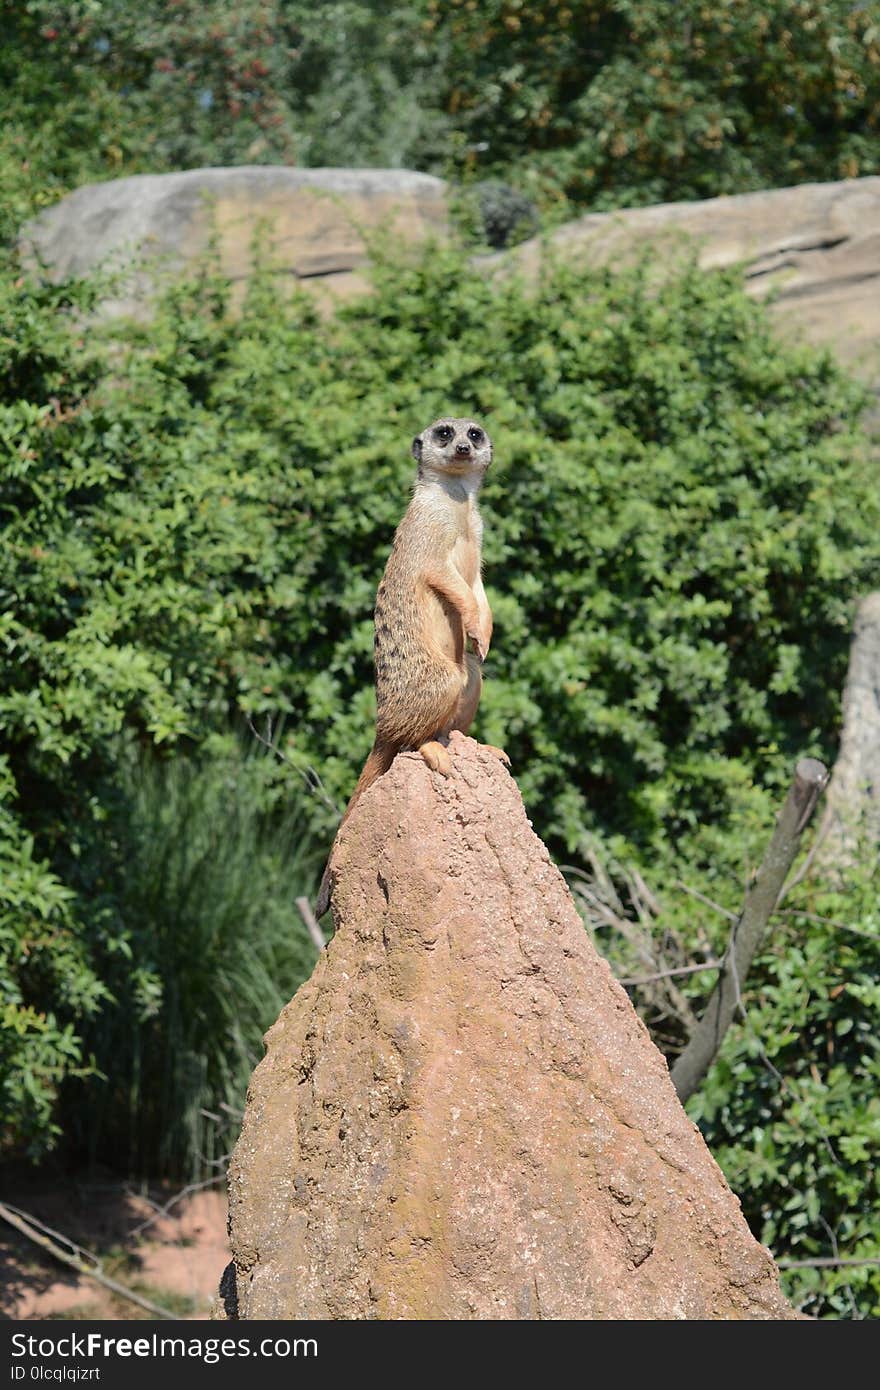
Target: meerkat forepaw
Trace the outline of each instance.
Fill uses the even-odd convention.
[[[432,771],[438,772],[446,778],[452,775],[452,762],[448,750],[436,741],[432,740],[421,745],[418,750],[425,762]]]
[[[480,636],[470,631],[467,635],[471,643],[474,652],[481,664],[485,662],[486,657],[488,654],[488,643],[483,641]]]
[[[493,745],[484,745],[483,746],[487,751],[495,756],[509,769],[511,765],[510,759],[505,750]]]

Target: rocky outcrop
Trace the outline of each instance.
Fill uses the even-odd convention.
[[[254,1073],[229,1177],[232,1262],[221,1287],[226,1314],[243,1318],[422,1319],[790,1318],[770,1255],[751,1234],[717,1166],[675,1096],[666,1066],[624,993],[592,946],[561,876],[528,823],[515,783],[493,754],[458,733],[452,738],[453,778],[431,773],[417,754],[404,754],[361,799],[339,836],[334,858],[336,934],[306,983],[267,1034],[267,1054]]]
[[[441,179],[410,171],[367,169],[296,169],[255,166],[139,176],[82,187],[26,225],[21,237],[25,258],[38,259],[54,274],[81,273],[100,265],[129,267],[123,291],[103,302],[102,313],[143,313],[160,268],[178,269],[202,255],[215,228],[222,270],[234,280],[244,282],[251,270],[254,231],[267,223],[272,256],[281,273],[334,296],[360,293],[367,283],[361,271],[367,256],[363,233],[391,220],[395,235],[407,243],[447,228],[447,188]],[[618,263],[651,246],[659,263],[690,237],[698,242],[703,266],[743,265],[747,288],[757,296],[774,293],[773,315],[790,334],[830,348],[873,383],[878,381],[876,348],[880,340],[880,176],[585,216],[558,228],[548,239],[535,238],[513,251],[481,259],[488,267],[513,265],[534,273],[547,244],[564,257],[588,258],[596,264]]]
[[[363,234],[387,226],[406,243],[446,231],[446,188],[442,180],[411,171],[372,169],[295,169],[272,166],[245,166],[137,176],[80,187],[25,226],[21,239],[24,258],[44,264],[55,275],[81,274],[99,267],[125,271],[122,290],[101,305],[104,315],[142,313],[161,273],[175,271],[199,259],[215,236],[222,272],[233,281],[245,281],[252,268],[254,235],[264,227],[269,255],[281,273],[340,296],[365,288],[358,271],[368,258]]]
[[[589,215],[558,228],[545,242],[535,237],[505,257],[487,258],[488,263],[513,262],[528,274],[535,272],[547,246],[565,258],[582,258],[600,266],[618,262],[650,247],[659,261],[692,239],[699,247],[699,263],[706,268],[742,264],[747,289],[758,298],[773,293],[772,312],[786,332],[815,344],[832,347],[838,356],[870,380],[878,382],[876,349],[880,340],[880,176],[829,183],[810,184],[688,203],[672,203],[612,213]]]

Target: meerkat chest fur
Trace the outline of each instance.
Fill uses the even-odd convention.
[[[467,489],[463,486],[429,484],[417,487],[410,509],[416,513],[416,524],[422,532],[428,551],[425,557],[429,566],[445,556],[467,584],[472,586],[479,578],[481,566],[482,522],[477,503],[476,488]]]
[[[463,661],[466,640],[460,608],[434,581],[448,571],[471,590],[480,582],[482,526],[474,488],[468,489],[454,481],[443,485],[433,481],[417,484],[415,494],[398,531],[383,585],[386,603],[393,591],[401,626],[410,628],[407,649],[419,645],[460,665]],[[377,645],[382,646],[380,629],[377,622]]]

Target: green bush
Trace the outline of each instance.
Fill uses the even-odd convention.
[[[38,1159],[62,1132],[57,1120],[58,1097],[63,1080],[95,1075],[94,1064],[86,1056],[77,1028],[94,1015],[108,996],[107,986],[98,977],[72,911],[73,893],[42,859],[36,858],[33,839],[14,812],[14,786],[5,757],[0,760],[0,996],[2,1003],[0,1034],[0,1156],[18,1152]]]
[[[802,1266],[783,1270],[783,1285],[798,1308],[816,1317],[876,1317],[880,1303],[880,1270],[874,1265],[810,1266],[815,1259],[876,1260],[880,1257],[878,1142],[880,1123],[877,1083],[880,1066],[880,995],[876,983],[880,935],[880,871],[876,845],[865,844],[844,888],[815,873],[795,887],[770,921],[764,943],[744,983],[741,1007],[707,1076],[686,1105],[740,1201],[752,1231],[780,1258]],[[568,870],[575,896],[584,904],[588,928],[619,979],[629,982],[634,1003],[671,1062],[685,1041],[684,1010],[689,1007],[698,1017],[718,977],[713,969],[657,980],[655,972],[722,958],[734,918],[743,905],[744,880],[764,856],[770,836],[766,804],[752,793],[720,836],[711,869],[694,868],[709,846],[693,836],[646,865],[634,862],[624,841],[617,841],[617,857],[594,844],[590,873]],[[595,893],[613,908],[609,919],[588,904]],[[638,870],[649,875],[646,890]],[[623,931],[613,920],[625,917]]]
[[[845,893],[816,886],[798,889],[797,902],[774,927],[773,938],[756,967],[747,989],[747,1023],[732,1030],[716,1063],[688,1107],[740,1200],[753,1232],[769,1247],[795,1261],[841,1256],[852,1260],[880,1258],[880,1227],[878,1223],[880,1128],[880,989],[876,983],[880,948],[880,881],[875,847]],[[784,1282],[796,1305],[815,1316],[876,1318],[880,1312],[880,1268],[869,1265],[831,1269],[803,1268],[786,1273]]]
[[[580,866],[594,844],[645,872],[664,903],[655,931],[687,957],[723,949],[727,924],[674,886],[682,880],[734,912],[796,755],[833,757],[852,599],[878,582],[876,469],[858,424],[863,398],[826,357],[781,347],[730,276],[702,276],[686,261],[666,277],[551,269],[533,294],[509,280],[488,283],[445,250],[404,265],[393,250],[379,260],[376,294],[325,323],[302,297],[284,305],[269,266],[237,318],[227,314],[228,288],[207,271],[168,296],[150,327],[107,347],[83,319],[95,287],[23,282],[13,262],[0,266],[0,1080],[1,1151],[39,1157],[59,1141],[132,1170],[195,1174],[216,1158],[265,1028],[312,958],[290,901],[312,879],[371,738],[371,601],[412,476],[406,440],[432,416],[451,408],[485,415],[498,451],[485,492],[487,583],[498,623],[477,733],[508,748],[538,832]],[[556,219],[578,205],[609,207],[877,172],[880,42],[871,7],[842,0],[734,0],[721,7],[622,0],[377,5],[368,0],[221,3],[130,6],[119,0],[0,0],[0,243],[9,246],[25,216],[91,178],[221,162],[373,163],[427,168],[462,180],[461,216],[499,240],[535,198]],[[691,1106],[757,1231],[779,1255],[876,1257],[876,881],[868,864],[849,896],[806,884],[749,979],[747,1012]],[[787,1274],[797,1304],[820,1316],[877,1315],[880,1280],[870,1267]],[[290,766],[241,752],[241,717],[273,720]],[[661,1043],[674,1054],[681,1027],[638,998]],[[697,1009],[708,977],[692,975],[680,987]],[[632,970],[620,943],[602,941],[621,974]]]
[[[412,478],[407,439],[440,410],[473,410],[490,424],[498,455],[485,490],[487,583],[498,623],[479,731],[508,750],[538,829],[558,852],[579,852],[589,831],[621,835],[647,859],[690,837],[698,866],[717,865],[733,814],[755,797],[765,809],[795,754],[833,752],[852,598],[876,578],[878,501],[865,442],[855,429],[861,395],[824,356],[781,347],[730,276],[703,276],[689,263],[654,287],[641,268],[619,275],[555,268],[532,294],[510,280],[487,282],[454,252],[434,249],[408,266],[381,264],[375,293],[326,323],[302,296],[283,309],[269,268],[236,318],[226,314],[224,288],[209,275],[171,293],[153,323],[105,361],[93,334],[90,356],[55,290],[6,288],[0,433],[10,462],[0,481],[0,588],[5,594],[0,724],[20,831],[68,886],[106,812],[97,789],[115,774],[114,740],[127,728],[155,744],[196,746],[240,716],[286,718],[285,754],[304,777],[317,768],[332,801],[343,805],[372,737],[371,611],[375,587]],[[328,842],[335,817],[317,797],[309,803],[311,827]],[[103,959],[117,929],[92,923],[84,937]],[[36,993],[23,1004],[55,1010],[54,996]]]

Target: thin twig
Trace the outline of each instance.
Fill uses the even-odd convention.
[[[650,913],[642,901],[631,875],[622,866],[620,872],[626,886],[630,902],[642,927],[650,934],[653,923]]]
[[[802,917],[808,920],[832,926],[872,940],[880,947],[880,934],[855,927],[835,919],[796,909],[776,909],[773,916],[794,917]]]
[[[661,908],[658,901],[638,871],[639,870],[633,869],[632,876],[639,891],[649,910],[655,917],[659,917],[661,913]]]
[[[817,854],[828,835],[833,817],[833,810],[830,802],[827,802],[822,819],[812,845],[799,868],[786,885],[784,884],[777,901],[777,910],[789,894],[809,873]]]
[[[588,859],[593,870],[595,881],[599,887],[606,901],[618,912],[623,913],[624,909],[611,878],[598,856],[593,845],[587,845],[585,851]]]
[[[57,1231],[17,1208],[0,1203],[0,1217],[26,1237],[60,1262],[72,1268],[82,1276],[93,1279],[120,1297],[133,1303],[162,1318],[176,1321],[177,1315],[154,1303],[106,1275],[97,1257]],[[58,1243],[59,1240],[69,1247],[69,1251],[62,1248]]]
[[[664,970],[651,975],[635,978],[621,978],[617,981],[622,985],[637,985],[650,983],[674,976],[680,976],[693,974],[706,970],[716,970],[722,968],[724,960],[711,960],[704,963]]]
[[[820,1268],[869,1266],[880,1266],[880,1258],[829,1258],[821,1258],[797,1260],[775,1260],[777,1267],[781,1269],[789,1269],[813,1267]]]
[[[217,1184],[226,1179],[225,1169],[224,1173],[215,1174],[208,1178],[189,1184],[179,1191],[166,1203],[160,1206],[151,1202],[155,1209],[154,1214],[147,1218],[132,1229],[129,1233],[130,1238],[137,1236],[167,1214],[181,1201],[186,1197],[196,1192]],[[223,1155],[223,1162],[227,1164],[230,1154]]]
[[[303,896],[295,898],[295,903],[302,917],[313,942],[319,952],[325,948],[326,940],[317,920],[307,897]]]
[[[309,789],[317,794],[322,803],[338,817],[341,815],[340,809],[325,790],[322,780],[316,770],[310,766],[305,769],[299,766],[283,752],[274,741],[274,733],[271,722],[267,717],[267,736],[261,735],[249,716],[246,721],[251,732],[260,743],[273,753],[283,762],[303,777]]]
[[[834,1259],[840,1258],[840,1250],[836,1232],[820,1212],[819,1221],[824,1227],[829,1237]],[[850,1284],[845,1282],[842,1286],[848,1298],[853,1318],[857,1321],[860,1316],[856,1299]]]
[[[633,948],[652,974],[659,971],[660,980],[669,980],[668,968],[661,952],[656,947],[650,932],[650,921],[644,925],[624,916],[624,908],[619,915],[600,894],[613,895],[616,902],[621,902],[594,850],[590,854],[594,875],[592,880],[580,870],[572,869],[573,874],[585,881],[574,885],[572,890],[581,900],[595,923],[597,918],[616,929]],[[664,1007],[674,1015],[689,1035],[698,1021],[685,996],[672,984],[665,984],[658,999],[652,1001],[659,1007]]]
[[[827,768],[816,759],[804,758],[798,761],[793,779],[759,869],[745,896],[742,911],[732,926],[725,954],[725,962],[699,1023],[671,1070],[672,1081],[682,1103],[692,1095],[715,1059],[736,1013],[741,996],[741,985],[763,940],[769,919],[778,904],[781,888],[796,854],[801,835],[828,780]]]
[[[695,898],[724,916],[734,922],[738,921],[738,915],[722,906],[695,889],[686,884],[681,880],[675,880],[674,885],[689,895]]]

